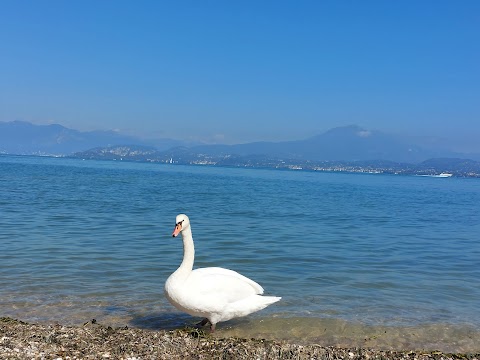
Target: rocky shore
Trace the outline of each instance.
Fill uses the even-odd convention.
[[[326,347],[317,345],[299,345],[285,342],[257,339],[225,338],[217,338],[198,330],[190,328],[173,331],[158,331],[124,328],[112,328],[98,324],[93,320],[81,326],[43,325],[31,324],[9,318],[0,318],[0,359],[131,359],[290,359],[421,359],[463,359],[480,360],[480,354],[446,354],[439,352],[383,351],[371,349]]]

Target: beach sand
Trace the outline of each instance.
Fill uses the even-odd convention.
[[[43,325],[27,323],[9,318],[0,318],[0,359],[138,359],[300,359],[445,359],[473,359],[480,360],[480,354],[446,354],[438,352],[389,351],[372,349],[327,347],[313,344],[309,345],[300,345],[282,341],[275,341],[258,339],[226,338],[215,337],[205,332],[190,328],[172,331],[123,328],[115,328],[104,326],[93,320],[81,326]]]

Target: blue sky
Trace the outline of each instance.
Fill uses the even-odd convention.
[[[1,0],[0,8],[0,121],[24,120],[39,124],[57,123],[79,130],[112,129],[147,137],[164,137],[223,143],[235,143],[262,140],[274,141],[303,138],[321,133],[333,127],[355,124],[371,129],[405,134],[442,137],[466,151],[480,150],[480,1],[407,0],[403,1],[116,1],[39,1]]]

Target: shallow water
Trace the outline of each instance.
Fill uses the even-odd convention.
[[[441,178],[242,169],[89,161],[53,158],[0,156],[0,311],[1,316],[11,316],[27,321],[80,324],[92,318],[111,325],[157,328],[173,328],[197,321],[179,313],[163,298],[163,283],[182,260],[181,240],[171,238],[175,216],[182,212],[190,216],[196,248],[196,266],[221,266],[236,270],[258,281],[268,293],[284,297],[281,301],[252,316],[218,325],[219,334],[255,335],[301,341],[325,342],[337,345],[350,341],[370,346],[390,346],[397,344],[419,348],[446,346],[463,351],[479,350],[480,309],[480,181],[475,179]]]

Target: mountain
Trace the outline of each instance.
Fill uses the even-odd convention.
[[[241,156],[256,155],[261,155],[280,158],[321,161],[355,161],[378,160],[388,160],[397,162],[416,163],[432,158],[441,157],[464,157],[458,154],[440,147],[422,147],[415,139],[388,134],[378,131],[367,130],[355,125],[333,128],[322,134],[298,141],[272,142],[260,142],[232,145],[205,145],[193,147],[191,150],[196,152],[214,156],[233,154]]]
[[[469,158],[480,161],[480,155],[455,153],[445,148],[445,142],[438,144],[417,139],[389,134],[374,130],[368,130],[355,125],[334,128],[324,133],[302,140],[278,142],[259,142],[231,145],[199,145],[186,147],[186,143],[169,139],[160,139],[148,141],[110,131],[101,131],[83,132],[66,128],[60,125],[34,125],[28,122],[14,121],[12,122],[0,122],[0,153],[46,155],[68,155],[98,148],[111,148],[103,153],[103,157],[109,156],[114,146],[151,146],[157,151],[165,151],[161,158],[191,159],[195,157],[200,161],[208,161],[213,158],[226,162],[233,161],[236,157],[249,158],[254,162],[259,158],[276,160],[329,161],[356,161],[385,160],[403,163],[418,163],[433,158]],[[90,154],[82,154],[82,157],[89,158]]]
[[[14,121],[10,122],[0,122],[0,153],[31,155],[66,155],[93,148],[124,144],[135,144],[149,146],[154,146],[158,149],[167,149],[182,144],[181,142],[169,139],[161,139],[154,141],[145,141],[134,137],[122,135],[113,131],[99,131],[83,132],[70,129],[58,124],[46,125],[36,125],[22,121]]]

